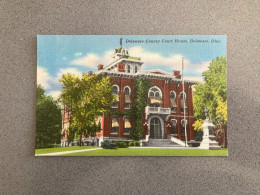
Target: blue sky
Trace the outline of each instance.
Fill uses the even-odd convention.
[[[129,52],[131,56],[140,57],[143,62],[142,70],[160,69],[172,74],[172,70],[181,70],[181,60],[183,56],[185,60],[184,63],[185,67],[184,76],[185,79],[202,81],[202,72],[206,70],[211,60],[219,56],[226,56],[226,36],[206,35],[208,36],[196,35],[177,36],[169,35],[137,35],[51,35],[39,35],[37,38],[37,83],[42,85],[45,88],[46,92],[56,98],[60,93],[61,85],[58,81],[61,75],[69,72],[78,75],[84,72],[93,71],[97,71],[97,65],[101,63],[105,65],[113,61],[112,54],[114,48],[120,47],[120,38],[123,38],[123,45]],[[208,40],[206,43],[191,42],[191,40]],[[139,41],[139,43],[131,43],[132,40]],[[187,42],[176,42],[176,40],[182,40]]]

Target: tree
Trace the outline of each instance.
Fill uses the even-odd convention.
[[[219,57],[215,59],[217,60],[212,60],[212,61],[209,66],[209,69],[203,72],[203,78],[205,82],[205,84],[199,84],[195,86],[194,101],[194,115],[196,119],[203,119],[206,117],[205,116],[204,110],[206,106],[209,110],[209,113],[211,120],[215,123],[220,120],[217,120],[216,111],[217,107],[219,106],[220,102],[226,102],[226,93],[227,89],[226,76],[226,57]]]
[[[37,85],[37,98],[36,119],[36,147],[48,147],[48,145],[60,142],[61,125],[62,120],[61,111],[57,101],[56,101],[50,96],[45,95],[45,90],[39,85]]]
[[[95,136],[97,132],[100,132],[101,128],[99,124],[96,124],[96,119],[101,116],[110,111],[112,102],[116,100],[116,96],[112,94],[112,85],[109,77],[105,77],[101,75],[93,75],[89,76],[86,74],[82,74],[82,79],[76,76],[71,74],[62,75],[62,77],[60,80],[62,83],[62,88],[61,99],[63,103],[69,105],[71,113],[70,120],[70,125],[69,129],[70,133],[75,132],[80,135],[80,144],[81,146],[82,134],[86,137]]]
[[[208,70],[204,71],[202,75],[205,82],[205,84],[199,84],[195,86],[195,90],[193,98],[194,106],[194,115],[196,120],[203,119],[205,118],[204,110],[206,106],[209,110],[209,115],[211,120],[216,124],[226,129],[227,117],[227,98],[226,93],[227,89],[226,70],[226,57],[217,57],[216,59],[211,61],[210,65]],[[225,135],[226,137],[226,132]]]
[[[130,111],[130,117],[134,122],[134,124],[132,129],[130,132],[130,138],[136,141],[139,141],[141,138],[142,140],[143,129],[142,125],[143,117],[143,111],[146,106],[147,106],[148,94],[149,89],[151,86],[151,82],[149,79],[145,78],[139,78],[134,80],[134,85],[135,91],[134,95],[135,101],[133,106]]]

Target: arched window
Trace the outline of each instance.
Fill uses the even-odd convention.
[[[131,66],[129,65],[127,65],[127,73],[130,73],[131,71]]]
[[[129,119],[125,117],[124,120],[124,134],[130,134],[131,126],[131,124]]]
[[[181,122],[182,129],[182,133],[181,131],[182,136],[185,136],[185,124],[186,126],[186,131],[188,135],[188,125],[186,124],[188,124],[187,120],[184,121],[183,119]]]
[[[171,128],[172,132],[170,133],[174,134],[177,134],[177,120],[176,119],[172,119],[171,122]]]
[[[119,92],[119,87],[117,85],[113,85],[112,92],[113,95],[117,95]]]
[[[130,95],[130,88],[128,86],[124,88],[124,91],[125,95]]]
[[[177,106],[176,101],[176,93],[173,91],[171,91],[170,94],[170,100],[171,112],[176,113]]]
[[[137,73],[138,69],[137,65],[136,67],[135,65],[135,73]]]
[[[118,96],[119,92],[119,86],[115,85],[113,85],[112,92],[113,95],[117,95],[117,99],[112,103],[112,108],[118,108],[119,102],[119,94]]]
[[[150,92],[153,92],[154,96],[157,97],[162,97],[162,93],[160,88],[156,86],[152,87],[149,89],[149,95],[150,97],[151,95],[150,94],[153,94]]]
[[[181,92],[180,97],[182,101],[183,99],[183,92]],[[184,91],[184,100],[186,100],[186,93]]]
[[[118,116],[113,116],[112,119],[112,124],[111,133],[113,134],[117,134],[118,133],[119,123]]]
[[[125,99],[124,108],[126,109],[130,109],[131,105],[131,100],[130,95],[131,91],[130,87],[126,86],[124,89]]]
[[[170,99],[175,99],[176,97],[176,93],[173,91],[171,91],[170,94]]]
[[[161,88],[159,88],[156,86],[155,86],[149,89],[149,91],[148,96],[149,94],[150,106],[153,107],[160,107],[162,103],[162,93],[160,89]]]

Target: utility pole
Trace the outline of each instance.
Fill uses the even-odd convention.
[[[184,113],[184,121],[185,135],[185,147],[187,147],[187,134],[186,123],[187,125],[186,118],[186,112],[185,114],[186,110],[185,97],[186,96],[184,90],[184,57],[182,57],[182,78],[183,92],[183,99]]]

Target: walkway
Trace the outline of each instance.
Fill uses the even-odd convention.
[[[103,148],[92,148],[94,149],[89,149],[75,150],[71,151],[57,152],[51,153],[37,154],[34,156],[56,156],[68,154],[75,153],[90,151],[102,149]]]

